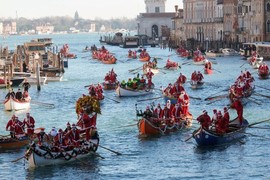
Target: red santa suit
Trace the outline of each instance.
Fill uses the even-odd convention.
[[[181,113],[182,115],[182,110],[179,104],[176,104],[175,107],[172,112],[172,115],[175,119],[175,121],[180,121]]]
[[[180,84],[184,84],[186,81],[186,76],[185,76],[180,73],[180,77],[179,75],[177,82]]]
[[[174,108],[174,105],[170,103],[172,102],[169,100],[167,100],[166,106],[168,110],[169,116],[170,119],[172,117],[172,113]]]
[[[243,106],[240,100],[239,99],[235,99],[231,106],[231,107],[236,109],[238,117],[240,124],[241,125],[243,121]]]
[[[159,103],[157,108],[155,108],[154,113],[156,116],[156,117],[160,119],[161,118],[163,118],[164,114],[164,112],[160,106],[160,105]]]
[[[57,134],[54,138],[53,140],[54,146],[61,148],[62,147],[66,146],[66,141],[65,143],[66,140],[64,136],[63,131],[62,129],[59,129]]]
[[[198,117],[197,120],[201,125],[203,129],[204,129],[208,130],[211,124],[211,119],[209,115],[208,115],[206,111],[203,111],[203,114]]]
[[[34,133],[35,122],[34,118],[27,113],[27,117],[24,119],[23,124],[26,125],[27,129],[27,135],[30,135]]]
[[[79,146],[80,144],[79,139],[80,141],[80,131],[77,129],[75,124],[72,124],[72,129],[68,132],[66,136],[68,137],[70,143],[74,146]]]
[[[178,103],[181,104],[181,107],[184,115],[187,116],[189,113],[189,96],[183,91],[182,91],[178,99]]]

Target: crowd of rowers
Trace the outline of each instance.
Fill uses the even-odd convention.
[[[21,137],[28,136],[32,140],[37,141],[39,146],[43,146],[50,147],[54,151],[56,151],[78,147],[82,144],[84,138],[88,142],[92,137],[96,136],[96,124],[97,114],[94,112],[90,114],[85,113],[82,109],[79,114],[77,122],[72,124],[72,125],[68,122],[65,129],[56,129],[54,126],[49,133],[45,133],[45,128],[39,128],[35,129],[35,119],[28,113],[26,114],[26,118],[22,121],[19,120],[17,116],[13,115],[6,125],[6,131],[10,131],[11,138],[19,139]]]
[[[186,91],[185,90],[183,86],[183,84],[185,84],[187,79],[186,76],[181,73],[180,74],[176,81],[173,85],[170,82],[168,85],[163,91],[163,94],[168,97],[171,98],[178,98],[178,97],[182,91]]]
[[[137,51],[136,50],[132,51],[130,48],[128,51],[128,57],[131,58],[137,58]]]
[[[194,71],[191,75],[191,83],[193,84],[197,84],[202,83],[204,78],[203,74],[199,71]]]
[[[183,91],[179,97],[178,101],[175,105],[170,102],[172,101],[168,100],[164,106],[164,108],[162,108],[160,103],[158,104],[156,108],[154,108],[154,105],[151,105],[151,109],[148,105],[143,113],[141,110],[140,113],[137,109],[137,116],[141,116],[146,119],[150,121],[155,125],[157,126],[164,125],[169,125],[171,126],[183,120],[185,121],[186,120],[188,115],[191,115],[188,108],[189,104],[189,100],[186,101],[184,96],[188,97]]]
[[[31,86],[29,82],[28,83],[27,79],[25,79],[23,84],[22,85],[23,89],[23,93],[19,87],[16,93],[15,93],[13,89],[14,88],[9,87],[9,90],[5,97],[5,99],[9,99],[10,97],[17,100],[22,102],[25,101],[29,101],[30,99],[30,97],[28,91]]]
[[[239,98],[245,96],[249,95],[252,92],[253,86],[252,82],[253,84],[254,79],[251,74],[248,70],[243,71],[245,72],[241,71],[241,73],[236,80],[233,85],[232,84],[229,91],[231,96]]]
[[[117,83],[117,74],[115,73],[113,67],[112,70],[108,72],[105,76],[104,80],[106,84],[113,84]]]
[[[197,120],[201,125],[202,128],[206,130],[215,131],[216,133],[221,135],[226,133],[230,131],[229,127],[230,120],[230,116],[229,111],[228,113],[229,108],[225,107],[223,109],[223,115],[220,109],[219,111],[215,109],[214,108],[212,118],[209,116],[207,111],[205,109],[203,112],[197,119]],[[231,108],[232,108],[236,109],[238,117],[237,117],[239,121],[239,125],[242,125],[243,119],[243,106],[240,100],[235,98],[231,106]]]
[[[110,59],[115,58],[103,45],[100,49],[92,51],[92,55],[93,59],[96,59],[105,61]]]
[[[152,78],[154,75],[154,74],[149,68],[149,70],[146,75],[142,75],[140,79],[140,77],[139,72],[136,77],[132,78],[134,79],[129,78],[127,82],[124,80],[121,82],[120,87],[125,88],[123,89],[138,90],[150,89],[152,88],[154,84],[152,82]],[[143,77],[146,76],[147,80],[147,82],[146,83],[146,79]]]
[[[139,55],[139,58],[143,58],[150,57],[150,56],[146,50],[147,49],[142,49],[142,50]]]
[[[150,60],[147,62],[143,64],[143,69],[149,68],[156,69],[157,69],[157,58],[156,57],[152,59],[154,60],[150,61]]]
[[[260,74],[267,74],[265,75],[269,74],[269,68],[267,64],[266,63],[262,63],[259,67],[258,70]]]
[[[97,97],[98,100],[103,100],[104,98],[103,92],[103,88],[101,84],[99,82],[97,85],[91,84],[93,85],[90,85],[88,89],[89,95],[95,97],[93,96]]]

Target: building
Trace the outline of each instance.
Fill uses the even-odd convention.
[[[91,23],[90,25],[90,29],[89,32],[96,32],[96,24]]]
[[[4,23],[0,22],[0,34],[3,34],[3,24]]]
[[[153,38],[151,39],[161,38],[159,37],[168,38],[170,35],[170,31],[172,27],[171,20],[171,18],[175,16],[175,12],[165,12],[165,8],[166,0],[145,0],[146,9],[146,13],[140,13],[140,14],[137,18],[137,24],[138,32],[136,32],[140,35],[148,35],[146,36]]]
[[[46,25],[36,26],[36,33],[39,34],[50,34],[54,32],[54,26],[48,25],[50,24],[44,24]]]
[[[183,9],[178,9],[178,7],[176,4],[175,9],[175,16],[171,19],[172,23],[172,26],[170,38],[172,42],[172,46],[175,47],[179,46],[186,38],[184,31],[183,16]]]
[[[1,26],[2,27],[2,32],[1,34],[7,34],[12,35],[17,34],[17,26],[16,22],[15,22],[5,21],[7,22],[3,22],[2,25],[0,24],[0,31],[1,33]]]

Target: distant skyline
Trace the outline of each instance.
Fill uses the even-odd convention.
[[[78,11],[80,18],[89,19],[94,19],[98,18],[103,19],[120,18],[124,17],[129,18],[134,18],[141,13],[145,13],[145,5],[144,0],[48,0],[44,1],[34,0],[23,0],[25,1],[17,0],[2,0],[0,8],[0,18],[16,18],[17,14],[18,18],[23,17],[30,19],[34,19],[43,17],[54,16],[67,16],[74,17],[75,12]],[[166,5],[166,12],[175,12],[174,6],[177,5],[181,8],[183,7],[182,0],[167,0]]]

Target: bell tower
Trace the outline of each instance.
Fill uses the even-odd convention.
[[[165,12],[165,8],[166,0],[145,0],[146,8],[146,13],[163,13]]]

